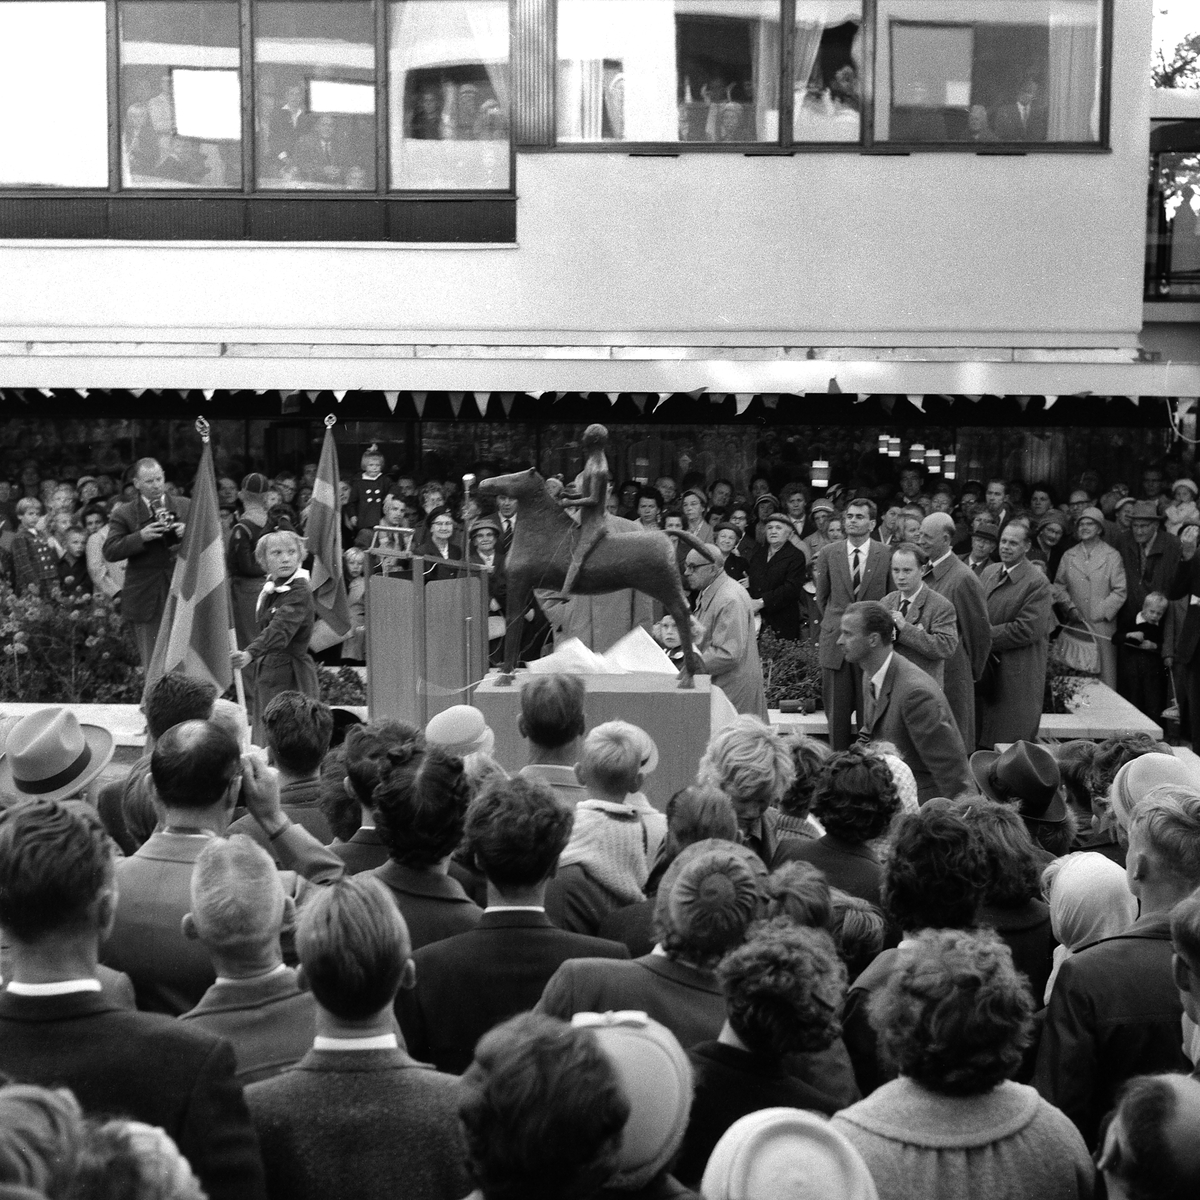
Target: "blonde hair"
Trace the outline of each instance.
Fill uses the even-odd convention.
[[[618,720],[604,723],[593,728],[587,735],[581,748],[580,761],[581,772],[594,779],[597,784],[609,791],[623,790],[627,793],[633,791],[647,754],[646,736],[642,730],[628,722]]]
[[[753,715],[742,714],[731,721],[711,739],[699,765],[698,782],[718,788],[733,800],[775,804],[785,795],[795,778],[795,767],[788,746],[781,735]]]
[[[260,539],[255,548],[255,560],[262,570],[267,571],[267,554],[270,547],[284,543],[294,545],[302,561],[307,552],[306,542],[301,536],[290,530],[277,530],[266,534]]]

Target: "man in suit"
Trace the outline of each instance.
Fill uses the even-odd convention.
[[[1121,553],[1126,575],[1127,591],[1122,614],[1128,624],[1132,624],[1142,610],[1146,596],[1151,592],[1168,593],[1173,586],[1181,555],[1180,540],[1163,528],[1164,520],[1153,500],[1129,500],[1130,530],[1112,542]]]
[[[880,602],[858,602],[848,607],[841,618],[839,640],[847,660],[861,668],[864,679],[865,719],[859,737],[863,743],[878,740],[893,743],[914,774],[921,804],[937,795],[951,798],[974,788],[964,745],[944,694],[925,671],[895,653],[893,614]]]
[[[310,902],[302,913],[296,941],[304,974],[316,1001],[316,1033],[310,1051],[293,1069],[248,1087],[246,1098],[260,1139],[269,1195],[276,1200],[387,1200],[401,1195],[414,1200],[461,1200],[471,1186],[466,1173],[466,1149],[458,1117],[459,1081],[415,1060],[399,1045],[392,1008],[398,989],[412,986],[414,974],[406,926],[386,887],[370,875],[361,875],[336,882]]]
[[[1181,530],[1181,556],[1168,598],[1173,601],[1188,598],[1185,613],[1173,646],[1173,663],[1182,676],[1184,684],[1180,698],[1181,707],[1186,706],[1191,718],[1192,746],[1194,751],[1200,750],[1200,557],[1196,554],[1199,530],[1194,525]]]
[[[858,725],[862,725],[862,677],[857,667],[846,660],[840,642],[841,616],[849,604],[866,600],[879,601],[890,591],[890,551],[869,536],[875,527],[877,510],[873,500],[858,498],[848,504],[843,517],[846,537],[823,548],[814,570],[817,605],[822,617],[819,647],[819,661],[822,671],[824,705],[828,723],[830,745],[835,750],[846,750],[852,741],[851,711],[858,713]]]
[[[133,855],[118,862],[117,871],[120,898],[113,929],[102,950],[105,963],[127,973],[134,981],[140,1008],[178,1015],[193,1008],[216,979],[210,957],[200,944],[186,939],[181,930],[182,918],[191,908],[191,877],[195,861],[211,837],[224,837],[239,791],[281,862],[288,866],[281,879],[286,895],[302,896],[307,882],[324,883],[343,875],[344,864],[283,813],[276,774],[253,755],[240,756],[236,741],[212,721],[188,721],[171,728],[158,740],[151,758],[151,773],[164,824]]]
[[[999,542],[1000,562],[986,569],[981,579],[991,626],[992,650],[1000,659],[994,689],[981,701],[979,745],[988,750],[998,742],[1036,741],[1044,700],[1045,675],[1052,616],[1051,586],[1046,576],[1027,559],[1029,532],[1023,524],[1006,525]]]
[[[310,1048],[315,1031],[315,1007],[311,992],[301,989],[296,971],[284,964],[280,942],[281,930],[294,924],[294,898],[285,895],[275,863],[264,849],[242,836],[208,839],[192,870],[191,911],[183,917],[183,935],[200,942],[211,956],[217,978],[194,1009],[178,1018],[190,1026],[224,1038],[232,1044],[237,1061],[237,1079],[244,1085],[274,1076],[301,1059]]]
[[[767,718],[765,692],[754,624],[752,603],[747,592],[724,571],[724,554],[710,544],[701,551],[694,548],[688,551],[685,561],[684,586],[699,592],[693,626],[696,648],[714,686],[719,686],[737,711]]]
[[[336,135],[334,119],[331,115],[325,114],[318,117],[314,128],[296,141],[295,156],[299,174],[302,179],[328,187],[337,187],[342,181],[348,168],[352,165],[347,154],[342,137]]]
[[[798,640],[801,635],[799,603],[803,595],[806,566],[804,554],[788,541],[794,531],[793,521],[784,513],[775,511],[766,518],[766,542],[757,549],[748,566],[749,590],[753,610],[761,615],[763,623],[782,639]]]
[[[459,1074],[470,1064],[478,1038],[506,1019],[537,1004],[547,982],[561,963],[573,958],[622,959],[629,957],[624,945],[555,928],[545,914],[545,889],[570,835],[573,818],[546,784],[519,776],[492,784],[469,808],[465,832],[465,846],[487,878],[488,906],[477,929],[423,947],[415,953],[416,987],[400,991],[396,1010],[409,1052],[441,1070]]]
[[[902,543],[894,550],[891,562],[892,577],[898,589],[885,596],[882,602],[892,615],[896,628],[895,651],[925,671],[939,686],[943,687],[945,662],[957,651],[959,640],[954,605],[925,584],[921,575],[928,564],[928,556],[913,543]]]
[[[1000,527],[986,515],[975,518],[970,537],[970,550],[959,557],[977,578],[981,578],[984,571],[996,562],[996,550],[1000,533]]]
[[[59,801],[31,800],[0,812],[0,928],[11,951],[11,975],[0,998],[0,1070],[6,1078],[43,1086],[69,1088],[86,1112],[97,1117],[120,1116],[162,1127],[188,1159],[207,1195],[215,1200],[258,1200],[265,1197],[262,1165],[239,1085],[234,1080],[234,1054],[226,1041],[162,1016],[121,1008],[102,992],[97,965],[100,943],[112,927],[117,901],[112,843],[97,819],[85,810],[72,810]]]
[[[925,580],[927,586],[951,602],[955,609],[959,643],[953,655],[945,662],[943,689],[957,722],[965,747],[972,750],[976,744],[975,684],[982,677],[991,647],[991,627],[983,590],[977,576],[952,552],[957,526],[949,514],[933,513],[923,521],[918,543],[930,559]]]
[[[1031,76],[1023,81],[1014,102],[1001,105],[996,114],[995,129],[998,141],[1046,141],[1048,134],[1048,108],[1040,93],[1039,81]]]
[[[121,615],[132,626],[143,668],[150,664],[173,573],[176,552],[183,534],[188,514],[188,501],[183,497],[166,498],[165,477],[161,466],[155,459],[143,458],[135,465],[133,482],[138,495],[136,500],[115,505],[109,517],[108,536],[103,548],[103,557],[110,562],[126,561],[127,565],[121,598]]]
[[[587,789],[579,782],[574,767],[579,760],[586,727],[585,710],[586,687],[579,676],[563,674],[530,675],[522,683],[520,693],[520,713],[517,719],[518,733],[529,743],[529,763],[518,772],[519,776],[547,783],[562,806],[572,810],[579,801],[589,798]]]

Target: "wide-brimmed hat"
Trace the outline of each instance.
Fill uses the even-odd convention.
[[[115,745],[113,734],[98,725],[82,725],[71,711],[60,707],[47,707],[24,717],[9,731],[0,763],[0,792],[14,798],[57,800],[75,795],[100,774],[113,756]]]
[[[494,734],[481,711],[471,705],[454,705],[435,715],[426,725],[425,736],[428,744],[437,746],[448,753],[462,758],[479,750],[490,754],[494,746]]]
[[[1164,519],[1155,502],[1151,500],[1136,500],[1131,515],[1131,520],[1153,520],[1161,523]]]
[[[1017,741],[1003,751],[981,750],[972,754],[970,761],[971,770],[982,791],[993,800],[1005,803],[1017,803],[1022,817],[1030,821],[1058,825],[1067,819],[1067,811],[1060,789],[1061,775],[1056,758],[1048,748],[1028,741]]]
[[[990,540],[998,545],[1000,533],[998,525],[994,521],[988,520],[980,520],[974,526],[971,531],[971,537],[982,537]]]
[[[1147,794],[1155,788],[1167,785],[1183,786],[1193,788],[1200,786],[1200,771],[1168,752],[1143,754],[1124,764],[1113,780],[1108,797],[1114,818],[1121,828],[1128,829],[1134,809]]]
[[[615,1174],[608,1186],[621,1192],[644,1189],[676,1156],[687,1128],[693,1093],[692,1068],[685,1052],[672,1031],[639,1010],[600,1013],[584,1012],[573,1015],[571,1025],[590,1030],[617,1073],[630,1104],[630,1114],[624,1128]]]
[[[1171,486],[1172,493],[1177,487],[1184,487],[1190,490],[1194,500],[1200,493],[1200,487],[1191,478],[1182,477],[1174,481]]]

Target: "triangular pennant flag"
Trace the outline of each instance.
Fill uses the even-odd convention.
[[[255,395],[261,395],[266,394],[267,389],[255,389],[254,392]]]
[[[634,394],[632,397],[633,402],[639,413],[639,414],[644,415],[647,399],[645,395],[639,394]]]
[[[348,389],[342,389],[340,390],[334,390],[333,393],[335,399],[339,404],[343,401]]]
[[[472,394],[481,417],[486,417],[487,408],[490,398],[490,392],[482,391],[477,391]]]
[[[983,395],[979,394],[964,394],[963,398],[973,403],[977,403],[981,401]]]
[[[128,389],[131,395],[135,398],[139,398],[145,393],[145,389],[137,388],[139,389]]]
[[[702,387],[697,389],[690,390],[686,394],[694,400],[700,399],[708,389]]]
[[[909,402],[922,413],[924,413],[924,406],[925,398],[923,394],[907,394],[906,397]]]
[[[743,415],[748,409],[753,400],[753,393],[739,393],[735,395],[735,403],[737,415]]]
[[[309,391],[305,392],[307,396],[310,401],[315,402],[318,398],[320,394],[320,390],[314,391]]]
[[[215,393],[215,389],[203,389],[202,394],[206,401],[211,401]]]
[[[89,389],[83,388],[74,388],[75,392],[82,398],[86,399],[89,394]]]
[[[1023,395],[1014,397],[1021,411],[1025,412],[1030,401],[1031,397],[1027,395]]]
[[[427,397],[428,393],[424,391],[411,392],[413,404],[419,419],[423,417]]]
[[[1046,395],[1044,398],[1044,411],[1049,411],[1057,401],[1060,398],[1056,395]]]
[[[390,412],[394,413],[398,402],[399,391],[385,391],[384,394],[386,402]]]
[[[503,392],[500,396],[502,407],[506,417],[510,417],[515,400],[515,394],[510,392]]]
[[[525,393],[535,400],[540,400],[546,393],[543,391],[530,391]]]
[[[880,405],[889,416],[893,414],[895,400],[894,396],[889,395],[881,397]]]
[[[764,394],[762,398],[764,405],[767,409],[773,410],[777,408],[779,403],[779,394]]]
[[[46,399],[53,399],[54,393],[52,389],[44,388],[45,387],[37,389]]]
[[[460,391],[448,392],[449,401],[454,418],[457,419],[460,413],[462,406],[464,397],[464,393]]]
[[[827,387],[827,392],[830,394],[841,394],[842,390],[839,385],[836,377],[830,377]]]
[[[651,412],[654,413],[669,398],[669,394],[657,393],[647,393],[647,399],[653,398],[654,402]]]
[[[618,402],[621,392],[607,392],[606,394],[611,406],[614,405]]]
[[[281,400],[286,401],[291,397],[298,394],[298,389],[280,389],[279,392]]]
[[[727,397],[726,393],[716,392],[711,392],[709,395],[710,404],[717,405],[723,404]]]

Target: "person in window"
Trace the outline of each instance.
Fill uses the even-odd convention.
[[[303,135],[309,132],[313,123],[312,116],[307,110],[304,103],[304,87],[299,84],[291,84],[286,90],[284,103],[277,112],[273,136],[280,158],[293,156],[297,145]]]
[[[442,135],[442,105],[441,94],[436,84],[431,82],[421,86],[417,92],[411,118],[410,135],[413,139],[434,140],[440,139]]]
[[[151,174],[159,158],[159,148],[146,103],[136,103],[129,106],[127,112],[124,132],[126,161],[131,175],[144,175]]]
[[[999,141],[1046,141],[1048,134],[1048,108],[1042,96],[1039,82],[1034,76],[1028,76],[1023,80],[1014,102],[1000,106],[996,114],[995,127]]]
[[[348,166],[342,139],[336,136],[334,118],[327,113],[318,118],[314,129],[300,138],[296,146],[296,158],[300,177],[308,181],[322,184],[328,187],[338,185],[342,180]]]
[[[175,132],[175,117],[170,74],[169,70],[163,70],[159,77],[159,92],[147,99],[145,104],[151,125],[158,138],[160,150],[164,147],[167,141]]]
[[[160,156],[151,173],[158,178],[194,186],[200,183],[207,172],[207,166],[194,150],[194,145],[175,135],[170,135],[160,142]]]
[[[990,128],[987,108],[981,104],[973,104],[968,111],[968,138],[974,142],[997,142],[1001,138]]]

